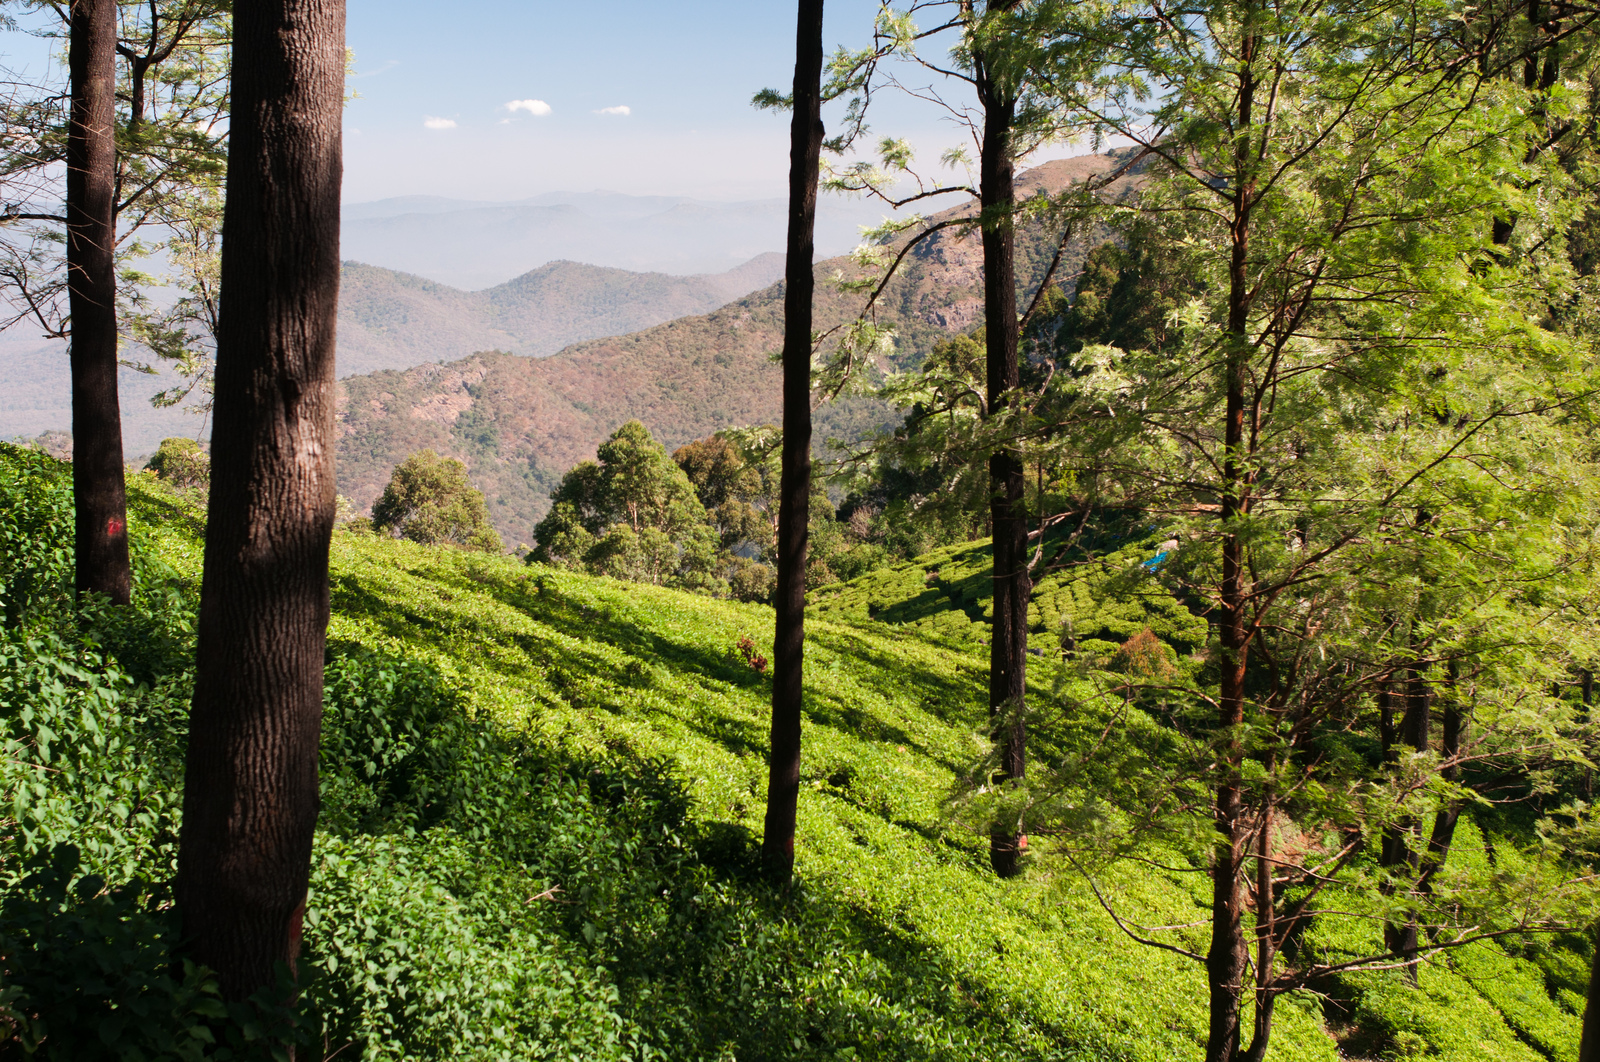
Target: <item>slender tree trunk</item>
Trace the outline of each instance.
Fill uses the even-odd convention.
[[[1451,797],[1436,813],[1430,835],[1422,874],[1419,880],[1420,891],[1430,893],[1433,878],[1446,864],[1461,811],[1461,801]],[[1444,689],[1445,696],[1441,722],[1440,754],[1445,763],[1440,772],[1442,778],[1453,785],[1460,779],[1460,765],[1453,762],[1459,755],[1465,735],[1466,721],[1452,680]]]
[[[1001,447],[989,459],[994,590],[989,693],[991,723],[1000,754],[1001,777],[1019,781],[1025,774],[1026,732],[1024,718],[1030,580],[1027,563],[1027,529],[1024,467],[1014,447]],[[1014,252],[1014,164],[1010,149],[1017,102],[1012,87],[998,83],[981,52],[974,57],[978,94],[984,109],[980,171],[980,203],[983,214],[982,245],[984,264],[987,408],[993,416],[1005,411],[1007,394],[1020,386]],[[991,829],[991,863],[998,876],[1009,877],[1018,873],[1022,838],[1015,826],[997,825]]]
[[[1431,690],[1427,679],[1420,668],[1414,664],[1407,669],[1405,712],[1399,727],[1398,739],[1400,743],[1418,752],[1428,751],[1430,737]],[[1401,820],[1395,829],[1383,857],[1384,864],[1390,867],[1405,868],[1411,880],[1420,880],[1421,864],[1416,846],[1420,824],[1408,817]],[[1385,942],[1394,954],[1414,963],[1418,948],[1418,931],[1415,919],[1409,918],[1404,924],[1392,923],[1385,926]],[[1411,975],[1414,981],[1417,973],[1413,965]]]
[[[198,675],[192,706],[176,894],[190,957],[216,970],[224,997],[239,1000],[272,983],[276,964],[297,962],[318,799],[317,771],[328,598],[328,550],[334,514],[334,336],[339,274],[339,217],[345,16],[343,0],[254,0],[236,5],[230,145],[225,208],[211,484],[199,629]]]
[[[1600,928],[1597,928],[1594,954],[1585,1010],[1583,1020],[1578,1062],[1600,1062]]]
[[[1273,874],[1276,864],[1272,844],[1274,797],[1270,788],[1263,796],[1256,857],[1256,928],[1255,1009],[1251,1044],[1244,1054],[1245,1062],[1261,1062],[1265,1055],[1271,1032],[1277,994],[1271,983],[1276,954],[1277,931]],[[1269,772],[1273,769],[1270,763],[1266,766]]]
[[[1248,651],[1243,544],[1237,531],[1223,532],[1220,633],[1222,653],[1218,724],[1223,733],[1221,776],[1216,795],[1215,824],[1219,835],[1213,865],[1212,936],[1207,957],[1210,1009],[1206,1062],[1235,1062],[1240,1036],[1240,1005],[1246,969],[1247,944],[1243,923],[1242,869],[1246,856],[1246,836],[1242,781],[1243,745],[1237,729],[1243,724]],[[1225,433],[1228,453],[1224,463],[1225,492],[1221,515],[1224,527],[1247,512],[1242,456],[1244,411],[1242,355],[1230,355]]]
[[[1243,723],[1249,643],[1243,538],[1235,524],[1249,514],[1251,498],[1245,422],[1248,358],[1249,258],[1254,182],[1249,179],[1248,140],[1241,135],[1235,158],[1236,177],[1230,243],[1227,361],[1224,380],[1226,394],[1223,475],[1220,518],[1222,527],[1222,575],[1219,589],[1220,667],[1218,728],[1224,733],[1214,815],[1218,838],[1213,863],[1212,936],[1207,956],[1209,1016],[1206,1062],[1235,1062],[1239,1050],[1241,1001],[1247,966],[1247,942],[1244,930],[1241,873],[1247,852],[1242,776],[1244,751],[1239,729]],[[1251,127],[1254,87],[1252,42],[1247,37],[1240,80],[1238,129],[1248,131]]]
[[[1582,701],[1585,707],[1585,720],[1592,726],[1594,721],[1593,704],[1594,676],[1592,669],[1586,668],[1580,671],[1580,685]],[[1586,767],[1584,772],[1583,791],[1586,801],[1593,798],[1594,770]]]
[[[66,148],[66,219],[73,423],[73,471],[75,518],[75,586],[78,594],[99,593],[122,605],[130,601],[131,587],[118,382],[115,252],[115,99],[117,27],[117,0],[72,0],[70,11],[69,52],[71,115]]]
[[[783,353],[783,443],[777,547],[776,625],[768,795],[762,847],[763,869],[769,881],[786,885],[792,877],[801,751],[805,593],[811,477],[811,381],[814,230],[821,145],[824,133],[821,115],[821,92],[823,0],[799,0],[791,134],[791,167],[785,291],[785,329]]]

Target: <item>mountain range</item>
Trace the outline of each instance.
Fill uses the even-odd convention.
[[[524,200],[496,203],[413,196],[344,205],[340,255],[345,259],[378,264],[463,289],[480,289],[503,283],[524,273],[532,263],[568,260],[631,271],[679,274],[721,273],[756,256],[785,246],[787,207],[783,199],[718,202],[681,197],[635,196],[609,192],[555,192]],[[865,200],[827,198],[818,205],[816,253],[823,256],[845,253],[859,243],[861,226],[878,224],[887,212],[883,205]]]
[[[779,416],[778,370],[772,359],[782,342],[782,255],[763,252],[726,271],[685,276],[555,260],[485,290],[467,291],[420,274],[351,261],[343,269],[339,324],[340,436],[339,489],[361,510],[375,502],[396,463],[424,446],[461,458],[491,503],[491,516],[507,543],[529,542],[559,477],[624,421],[638,417],[670,448],[730,426],[774,422]],[[913,368],[937,341],[982,323],[983,305],[981,243],[970,226],[945,229],[915,246],[878,304],[874,317],[896,333],[885,368]],[[62,343],[0,334],[0,370],[10,385],[0,395],[0,438],[70,427],[68,368]],[[147,397],[173,381],[123,370],[124,443],[130,459],[150,453],[166,435],[197,434],[204,421],[180,409],[154,410]],[[817,262],[816,328],[824,332],[856,317],[863,296],[844,293],[834,279],[860,273],[851,258],[837,257]],[[1020,225],[1017,246],[1019,296],[1031,297],[1061,239],[1060,223],[1038,217]],[[895,419],[891,411],[864,399],[827,404],[817,412],[817,437],[856,439]],[[1052,161],[1018,175],[1019,189],[1054,193],[1116,165],[1115,154]],[[411,199],[347,208],[347,226],[399,216],[456,219],[475,212],[454,201]],[[1091,230],[1067,242],[1056,280],[1070,287],[1081,257],[1107,234]],[[694,202],[614,196],[613,217],[631,211],[646,220]],[[1127,175],[1105,192],[1114,197],[1129,195],[1141,178]],[[971,217],[970,203],[933,216],[935,221]]]
[[[489,351],[451,362],[349,377],[341,384],[339,490],[364,510],[377,498],[395,465],[424,446],[460,458],[490,501],[491,516],[507,544],[531,543],[533,527],[548,508],[549,491],[572,464],[593,457],[596,445],[623,422],[637,417],[670,449],[725,427],[773,422],[779,418],[778,368],[771,356],[782,346],[782,282],[752,292],[710,313],[676,319],[625,335],[586,340],[543,359]],[[981,242],[973,229],[957,225],[918,243],[878,304],[877,321],[896,330],[892,367],[913,368],[936,341],[980,324],[984,310]],[[1020,226],[1016,251],[1019,293],[1025,301],[1035,291],[1062,236],[1060,224],[1043,218]],[[817,262],[816,328],[823,332],[859,314],[863,296],[843,293],[832,278],[858,270],[848,257]],[[1099,155],[1050,162],[1019,175],[1019,190],[1055,192],[1114,167],[1117,156]],[[818,410],[818,436],[856,437],[893,419],[890,411],[857,399]],[[1104,230],[1080,233],[1067,243],[1057,276],[1069,286],[1086,251],[1106,237]],[[1110,198],[1130,195],[1140,178],[1126,175],[1105,191]],[[966,204],[933,217],[937,222],[971,215]]]

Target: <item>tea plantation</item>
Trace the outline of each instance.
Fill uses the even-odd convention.
[[[985,751],[984,546],[958,547],[819,592],[808,630],[805,754],[794,891],[778,895],[755,880],[770,679],[738,645],[771,646],[772,610],[341,530],[334,546],[321,813],[306,930],[311,981],[295,1021],[303,1058],[376,1059],[1058,1059],[1130,1062],[1199,1058],[1205,1030],[1205,981],[1188,959],[1132,943],[1103,911],[1087,880],[1040,841],[1024,877],[1001,883],[988,871],[986,843],[951,798]],[[131,609],[72,607],[70,469],[34,451],[0,446],[0,741],[0,1038],[44,1058],[254,1058],[272,1037],[269,1018],[221,1005],[202,970],[172,966],[170,896],[203,525],[197,498],[134,475],[130,499],[138,584]],[[1354,975],[1281,1004],[1270,1059],[1575,1060],[1589,952],[1576,937],[1477,945],[1428,963],[1414,988],[1399,971]],[[1100,564],[1065,569],[1035,593],[1036,689],[1043,734],[1072,725],[1050,714],[1060,632],[1109,648],[1148,628],[1182,654],[1200,647],[1206,632],[1176,601],[1139,590],[1135,571],[1159,551],[1133,541]],[[1095,884],[1140,925],[1186,925],[1203,919],[1207,879],[1152,852],[1096,870]],[[1338,931],[1313,928],[1305,947],[1339,948]]]

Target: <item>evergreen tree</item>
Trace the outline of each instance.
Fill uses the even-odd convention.
[[[536,547],[529,555],[529,562],[575,567],[619,578],[714,591],[724,588],[717,576],[718,554],[716,535],[688,477],[639,421],[628,421],[597,448],[597,461],[585,461],[571,469],[552,493],[552,509],[535,529]]]
[[[1568,344],[1540,326],[1537,308],[1560,289],[1560,271],[1538,248],[1561,241],[1564,212],[1535,209],[1523,190],[1563,183],[1554,166],[1507,143],[1531,102],[1460,81],[1447,41],[1416,51],[1394,27],[1446,16],[1392,5],[1283,7],[1223,0],[1174,23],[1135,2],[1100,24],[1086,7],[1055,13],[1074,21],[1062,44],[1116,40],[1106,65],[1131,74],[1100,112],[1104,130],[1131,139],[1158,161],[1138,204],[1160,242],[1115,254],[1148,267],[1138,279],[1107,251],[1089,265],[1072,315],[1072,373],[1053,375],[1037,407],[1062,418],[1028,430],[1130,507],[1171,518],[1175,547],[1160,576],[1206,612],[1216,633],[1195,698],[1173,716],[1206,736],[1188,777],[1215,779],[1206,804],[1213,829],[1211,939],[1203,956],[1209,991],[1208,1062],[1258,1062],[1268,1050],[1276,998],[1318,976],[1317,964],[1283,959],[1331,883],[1355,872],[1367,838],[1388,833],[1388,887],[1402,927],[1429,912],[1432,948],[1450,944],[1451,905],[1433,893],[1460,805],[1461,765],[1475,756],[1528,755],[1535,744],[1513,714],[1494,717],[1500,732],[1472,749],[1461,675],[1532,700],[1565,656],[1574,590],[1556,558],[1572,555],[1566,527],[1590,525],[1577,494],[1530,463],[1529,438],[1560,434],[1558,408],[1577,387]],[[1491,548],[1499,533],[1484,476],[1514,492],[1529,490],[1566,515]],[[1376,706],[1391,754],[1387,774],[1316,749],[1317,735],[1365,729]],[[1178,277],[1167,325],[1109,312],[1120,283]],[[1280,845],[1290,816],[1338,827],[1344,840],[1312,859]],[[1524,218],[1515,254],[1497,250],[1486,217]],[[1549,925],[1541,913],[1479,908],[1472,917]],[[1543,699],[1544,725],[1566,727],[1560,708]],[[1345,967],[1393,961],[1383,951],[1342,961]],[[1488,617],[1519,614],[1515,637]],[[1412,961],[1417,945],[1391,936],[1390,946]],[[1444,731],[1438,748],[1428,738],[1435,709]],[[1536,608],[1523,580],[1541,582]],[[1388,799],[1355,799],[1382,786]]]

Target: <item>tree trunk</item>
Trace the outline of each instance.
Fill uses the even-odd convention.
[[[317,770],[328,593],[328,550],[334,514],[334,341],[339,272],[341,121],[345,64],[343,0],[257,0],[235,8],[231,133],[225,208],[211,484],[199,629],[198,673],[192,705],[176,893],[189,957],[216,970],[224,997],[237,1001],[272,983],[278,962],[294,968],[299,951],[313,833],[319,809]]]
[[[1235,1062],[1240,1036],[1240,1006],[1246,969],[1247,945],[1243,923],[1242,869],[1246,854],[1242,777],[1243,747],[1238,731],[1243,721],[1248,650],[1246,630],[1243,545],[1239,533],[1223,532],[1220,637],[1222,652],[1218,727],[1226,733],[1214,815],[1219,836],[1213,864],[1212,936],[1207,956],[1210,1010],[1206,1062]],[[1225,491],[1221,515],[1224,527],[1248,510],[1239,449],[1243,444],[1243,373],[1238,356],[1230,356],[1226,425],[1227,456],[1224,463]]]
[[[1585,720],[1590,725],[1594,724],[1593,701],[1594,678],[1592,669],[1585,668],[1580,671],[1580,685],[1582,701],[1585,707]],[[1584,772],[1583,793],[1586,800],[1593,800],[1593,789],[1594,773],[1592,768],[1586,767]]]
[[[1270,788],[1263,796],[1257,844],[1255,896],[1256,924],[1255,1010],[1251,1043],[1243,1055],[1245,1062],[1262,1062],[1270,1039],[1277,995],[1272,984],[1272,972],[1276,958],[1277,929],[1273,878],[1276,865],[1272,844],[1274,797]],[[1267,763],[1267,771],[1271,772],[1273,764]]]
[[[1420,668],[1414,664],[1407,669],[1404,715],[1399,727],[1399,742],[1418,752],[1425,752],[1429,748],[1430,732],[1431,690],[1427,679]],[[1405,868],[1410,872],[1407,876],[1419,881],[1421,866],[1415,844],[1420,824],[1409,818],[1404,818],[1393,831],[1383,856],[1384,865]],[[1418,948],[1418,930],[1414,919],[1408,918],[1404,924],[1392,923],[1385,926],[1385,943],[1394,954],[1414,964]],[[1417,973],[1412,965],[1411,976],[1414,981]]]
[[[1239,729],[1243,723],[1249,644],[1243,537],[1234,525],[1249,514],[1251,499],[1245,421],[1248,356],[1249,275],[1248,270],[1254,184],[1249,178],[1248,141],[1241,135],[1235,161],[1236,174],[1230,244],[1223,477],[1221,487],[1222,567],[1219,595],[1221,649],[1218,726],[1224,735],[1214,816],[1218,837],[1213,863],[1212,936],[1207,955],[1209,1017],[1206,1062],[1236,1062],[1240,1037],[1240,1009],[1247,964],[1247,943],[1243,925],[1243,892],[1241,878],[1247,844],[1242,785],[1243,744]],[[1252,40],[1247,37],[1240,76],[1239,129],[1250,130],[1254,89]]]
[[[1452,786],[1459,781],[1461,772],[1459,763],[1453,762],[1459,757],[1465,736],[1466,718],[1461,706],[1455,679],[1455,667],[1452,663],[1448,681],[1443,685],[1444,701],[1441,722],[1440,756],[1444,762],[1439,775]],[[1446,865],[1461,810],[1461,800],[1451,797],[1436,813],[1429,839],[1423,870],[1419,880],[1419,890],[1425,894],[1431,892],[1433,877]]]
[[[1018,780],[1024,778],[1026,735],[1024,719],[1029,591],[1024,468],[1014,447],[998,448],[989,460],[994,589],[989,692],[989,711],[1003,779]],[[984,110],[980,168],[980,195],[984,268],[987,408],[992,417],[1007,408],[1006,394],[1020,386],[1014,254],[1014,166],[1010,142],[1017,104],[1013,88],[997,83],[981,52],[974,55],[978,95]],[[1018,873],[1022,838],[1015,826],[998,824],[991,829],[991,863],[998,876],[1009,877]]]
[[[78,594],[99,593],[120,605],[130,601],[131,587],[118,382],[115,253],[115,99],[117,27],[117,0],[73,0],[70,10],[69,53],[71,116],[66,147],[66,224],[73,424],[73,472],[75,519],[75,586]]]
[[[1592,963],[1591,974],[1583,1020],[1578,1062],[1600,1062],[1600,1000],[1596,1000],[1600,993],[1600,928],[1596,929],[1595,950]]]
[[[792,877],[801,751],[805,593],[811,477],[811,383],[814,232],[821,144],[824,133],[821,115],[821,92],[823,0],[799,0],[791,134],[791,161],[785,291],[785,328],[783,354],[783,443],[777,547],[776,625],[768,795],[761,855],[765,874],[774,884],[787,884]]]

